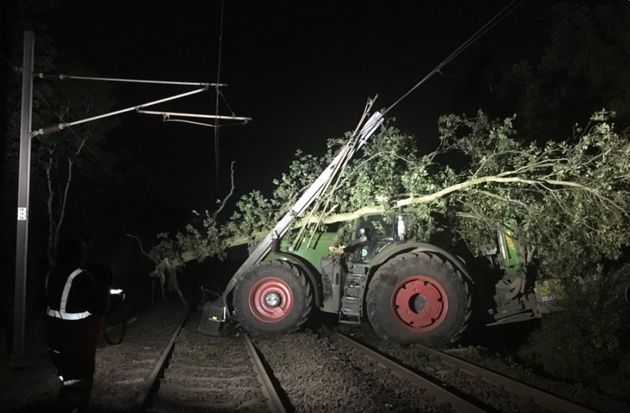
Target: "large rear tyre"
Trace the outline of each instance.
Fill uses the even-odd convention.
[[[424,252],[410,252],[395,257],[380,267],[376,272],[370,282],[366,299],[368,317],[375,331],[385,339],[403,344],[420,343],[436,348],[443,347],[457,340],[466,327],[471,311],[471,298],[467,284],[462,275],[451,263],[436,255]]]
[[[241,325],[254,335],[270,335],[291,332],[297,330],[307,319],[312,309],[313,297],[311,286],[304,275],[302,275],[297,267],[287,262],[279,261],[270,261],[257,264],[251,269],[235,287],[233,299],[234,315]]]

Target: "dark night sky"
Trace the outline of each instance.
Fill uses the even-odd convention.
[[[237,114],[255,118],[249,125],[221,129],[221,164],[223,189],[227,189],[229,161],[236,160],[236,185],[239,196],[257,187],[270,194],[272,179],[285,171],[296,148],[321,154],[327,138],[336,137],[355,126],[367,98],[379,93],[378,108],[389,105],[509,2],[505,0],[469,2],[451,1],[282,1],[264,2],[226,1],[223,50],[222,80],[230,85],[223,91]],[[48,33],[64,57],[83,61],[95,75],[159,79],[215,81],[218,46],[219,1],[121,1],[65,0],[45,15]],[[129,114],[121,117],[121,125],[112,134],[134,154],[134,158],[159,176],[160,199],[178,210],[213,208],[215,198],[212,129],[174,123],[162,123],[159,118]],[[489,56],[514,63],[526,57],[541,43],[546,6],[536,1],[527,1],[443,71],[391,112],[399,127],[432,145],[435,141],[437,116],[462,108],[477,110],[474,96],[455,95],[468,78],[469,71]],[[114,88],[119,107],[138,104],[181,90],[164,87],[127,86]],[[214,113],[214,94],[163,105],[163,109]]]

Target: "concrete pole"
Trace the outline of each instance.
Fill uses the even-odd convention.
[[[22,74],[22,95],[19,163],[17,220],[15,290],[12,363],[16,365],[24,364],[25,359],[25,312],[27,279],[28,231],[31,155],[31,131],[33,78],[34,62],[34,32],[27,30],[24,34],[24,40]]]

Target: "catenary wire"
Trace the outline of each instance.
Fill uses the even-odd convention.
[[[218,86],[215,90],[216,94],[215,101],[215,114],[217,117],[214,123],[214,143],[215,177],[216,190],[219,191],[219,172],[220,168],[219,163],[219,118],[218,120],[220,102],[221,98]],[[224,0],[220,0],[220,10],[219,33],[218,46],[217,69],[217,85],[220,81],[221,75],[222,47],[223,39],[224,9],[225,5]]]
[[[444,67],[491,29],[497,24],[514,11],[525,0],[513,0],[502,9],[465,41],[439,64],[422,78],[399,98],[382,112],[384,115],[396,106],[419,87],[437,73]]]

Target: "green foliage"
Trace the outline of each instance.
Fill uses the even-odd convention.
[[[519,238],[537,249],[537,255],[542,261],[542,270],[550,275],[568,278],[578,276],[586,269],[606,258],[615,259],[628,241],[624,230],[628,225],[630,175],[629,166],[630,146],[626,137],[618,135],[607,121],[609,113],[596,113],[575,143],[549,141],[542,147],[532,144],[523,144],[516,139],[509,119],[502,122],[489,122],[485,115],[480,113],[473,119],[451,116],[443,118],[441,123],[445,145],[466,155],[466,160],[460,163],[460,174],[469,182],[475,179],[492,178],[482,184],[470,186],[451,195],[449,209],[453,219],[451,225],[471,245],[480,247],[492,237],[497,225],[507,219],[515,219],[519,224]]]
[[[273,213],[265,214],[263,223],[269,227],[271,223],[270,220],[282,215],[287,212],[299,196],[311,183],[319,174],[328,161],[327,157],[319,158],[313,155],[305,154],[299,149],[295,155],[295,159],[290,163],[288,172],[282,174],[282,178],[273,180],[275,187],[271,201],[269,203],[269,207],[273,209]],[[245,208],[245,204],[250,203],[245,196],[238,208]]]
[[[173,237],[166,233],[162,233],[158,234],[157,238],[159,242],[152,248],[148,255],[156,263],[163,263],[163,267],[161,271],[167,270],[172,271],[176,270],[184,266],[186,262],[195,260],[201,262],[210,257],[216,257],[223,258],[225,253],[225,246],[217,223],[215,214],[210,214],[207,210],[201,215],[194,211],[193,212],[197,218],[195,224],[187,224],[183,231],[178,231]]]
[[[227,235],[242,235],[252,239],[254,238],[256,233],[270,228],[273,219],[279,212],[272,207],[272,202],[267,199],[258,191],[254,191],[249,194],[243,196],[236,204],[236,210],[230,218],[222,232]]]
[[[588,277],[583,278],[580,283],[570,283],[567,298],[564,303],[564,311],[543,317],[541,328],[530,338],[529,343],[521,352],[521,356],[544,367],[551,374],[594,384],[603,384],[601,380],[609,379],[614,376],[619,380],[630,380],[630,364],[619,363],[627,354],[627,349],[630,344],[630,310],[623,296],[623,288],[630,283],[630,266],[626,265],[614,271],[604,272],[600,267]]]
[[[521,143],[513,127],[513,117],[496,122],[481,112],[472,117],[450,115],[440,118],[441,143],[437,150],[422,156],[416,139],[389,125],[383,128],[348,164],[337,185],[326,193],[316,212],[321,219],[335,220],[335,214],[349,213],[368,206],[380,211],[395,209],[413,213],[416,217],[415,237],[424,240],[447,228],[476,253],[493,241],[497,227],[508,219],[518,222],[518,238],[530,248],[529,261],[537,257],[543,273],[558,278],[574,279],[605,258],[614,259],[628,242],[625,229],[629,226],[630,148],[627,138],[616,133],[607,112],[596,113],[573,145],[564,141],[550,141],[542,145]],[[326,155],[319,157],[298,152],[288,171],[277,182],[272,197],[268,200],[257,190],[238,200],[236,211],[226,224],[218,228],[216,221],[203,221],[213,228],[213,240],[198,245],[197,232],[189,229],[178,235],[178,245],[194,249],[199,245],[202,251],[186,252],[187,256],[203,258],[209,254],[215,257],[221,249],[220,240],[238,236],[252,239],[261,231],[270,229],[321,171],[345,139],[330,139]]]

